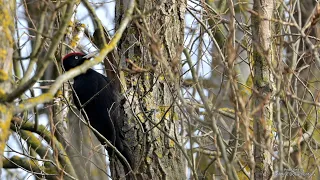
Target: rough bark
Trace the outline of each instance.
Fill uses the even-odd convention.
[[[178,108],[175,103],[174,87],[172,83],[166,79],[166,72],[176,73],[179,68],[181,50],[183,42],[185,1],[181,0],[168,0],[160,2],[150,1],[137,1],[137,7],[142,13],[151,11],[152,13],[143,16],[139,19],[135,19],[133,23],[128,27],[118,47],[120,56],[120,64],[122,68],[128,68],[132,71],[125,73],[126,82],[122,82],[122,88],[130,91],[126,96],[126,100],[124,107],[127,119],[122,125],[125,136],[133,151],[134,160],[133,169],[137,179],[185,179],[185,163],[180,148],[181,138],[178,130],[179,124],[179,113]],[[120,22],[126,9],[126,0],[116,2],[116,23]],[[124,176],[123,171],[117,166],[111,167],[112,176],[116,179]],[[172,64],[176,60],[179,62],[171,69],[166,69],[163,63]],[[138,71],[137,67],[144,69],[153,69],[142,72]],[[126,58],[133,62],[126,64]],[[164,62],[156,58],[160,55]],[[137,65],[136,69],[132,66]]]
[[[12,60],[14,41],[13,37],[14,31],[14,25],[15,5],[15,1],[7,0],[0,0],[0,40],[1,38],[0,45],[0,99],[3,99],[6,95],[6,94],[11,92],[12,86],[11,82],[12,66]],[[0,177],[1,173],[2,166],[4,149],[6,145],[6,142],[9,136],[10,132],[10,124],[13,113],[12,112],[12,105],[8,103],[1,102],[0,103],[0,162]]]
[[[254,67],[254,87],[259,93],[255,95],[256,99],[253,107],[260,108],[254,116],[254,136],[258,144],[254,144],[254,157],[255,165],[252,169],[251,173],[254,173],[254,179],[269,179],[272,175],[272,162],[271,155],[267,148],[273,149],[271,148],[272,140],[272,134],[271,130],[273,121],[273,104],[271,99],[275,90],[274,78],[270,69],[273,59],[271,38],[272,34],[272,28],[270,19],[272,18],[274,6],[274,0],[254,0],[253,10],[258,14],[252,16],[253,53]]]

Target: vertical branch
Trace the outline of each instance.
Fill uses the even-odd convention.
[[[82,0],[85,6],[88,10],[93,21],[94,26],[95,30],[93,36],[93,43],[99,48],[97,49],[102,49],[106,44],[110,42],[110,37],[107,31],[103,26],[101,21],[97,15],[94,9],[87,0]],[[104,59],[104,63],[106,74],[107,76],[115,82],[114,88],[116,88],[116,92],[120,90],[120,84],[119,79],[121,78],[117,78],[119,74],[118,63],[116,60],[120,60],[117,54],[117,48],[115,48],[112,52],[108,54],[106,58]]]
[[[254,67],[254,86],[258,91],[257,97],[254,103],[254,107],[260,108],[254,115],[254,135],[258,144],[255,144],[254,149],[254,156],[255,164],[254,171],[254,179],[269,179],[272,174],[272,161],[270,152],[266,149],[271,148],[272,134],[271,129],[273,121],[273,103],[269,100],[272,98],[274,91],[274,78],[270,68],[273,60],[271,39],[272,33],[271,22],[267,20],[272,18],[274,6],[274,0],[254,0],[253,10],[259,14],[253,15],[252,18],[253,51]],[[263,17],[267,19],[261,19]]]
[[[68,128],[65,122],[66,117],[68,113],[67,110],[69,110],[62,105],[65,104],[61,101],[61,97],[59,97],[54,100],[53,107],[53,117],[54,131],[55,129],[59,132],[55,133],[55,135],[59,140],[61,142],[66,146],[66,144],[64,143],[68,133]],[[80,23],[77,23],[74,28],[74,31],[72,27],[69,27],[70,30],[67,31],[66,38],[67,43],[69,43],[69,48],[73,49],[77,48],[84,34],[85,25]],[[74,24],[75,20],[74,17],[70,20],[70,24]],[[68,91],[64,91],[64,97],[68,97]],[[58,91],[58,95],[62,95],[60,91]],[[78,5],[74,5],[75,9]]]
[[[7,0],[0,0],[0,40],[1,38],[0,45],[0,98],[4,97],[8,93],[11,91],[12,86],[10,78],[12,71],[12,60],[14,41],[13,37],[14,35],[14,26],[15,6],[15,1]],[[0,164],[0,170],[2,168],[3,156],[5,145],[9,135],[10,123],[12,116],[12,110],[11,105],[1,102],[0,105]],[[0,177],[1,175],[1,170],[0,171]]]

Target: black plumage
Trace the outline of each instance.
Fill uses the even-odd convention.
[[[91,126],[112,143],[127,160],[131,166],[132,162],[132,157],[131,152],[125,140],[122,132],[120,128],[118,123],[121,122],[121,118],[123,118],[121,111],[119,99],[119,94],[113,86],[115,84],[109,78],[99,73],[92,69],[88,69],[85,73],[79,75],[74,78],[73,89],[74,89],[73,96],[74,102],[77,108],[81,111],[83,116],[90,122]],[[86,55],[82,53],[70,53],[63,58],[63,65],[65,70],[67,71],[80,65],[87,59]],[[107,149],[109,156],[117,155],[111,147],[107,147]],[[105,145],[105,141],[96,134],[97,137],[102,144]],[[119,159],[127,171],[127,166],[125,165],[123,160],[119,156]]]

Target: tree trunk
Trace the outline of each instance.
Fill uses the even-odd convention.
[[[275,89],[274,78],[271,69],[273,59],[271,38],[272,36],[272,28],[270,19],[272,18],[274,6],[273,0],[267,0],[263,1],[259,0],[254,0],[253,10],[258,14],[252,16],[253,53],[254,67],[254,88],[259,91],[255,95],[256,97],[254,103],[253,108],[258,108],[256,113],[254,115],[254,136],[258,144],[254,144],[254,160],[255,162],[254,167],[251,167],[251,178],[254,172],[254,179],[270,179],[272,175],[272,162],[271,155],[267,148],[272,149],[272,131],[271,131],[273,120],[273,104],[271,100],[274,95]],[[261,147],[262,144],[266,147]]]
[[[14,28],[15,6],[15,1],[7,0],[0,0],[0,60],[0,99],[5,98],[6,94],[11,92],[12,88],[11,80],[12,70],[12,60],[14,41],[13,36],[14,38]],[[11,103],[3,103],[3,101],[0,101],[0,144],[0,177],[1,175],[1,170],[3,166],[3,155],[7,140],[9,136],[10,132],[10,124],[13,114],[12,110],[13,110]]]
[[[118,47],[120,56],[120,67],[127,70],[125,74],[126,81],[122,82],[122,90],[129,92],[125,95],[126,101],[124,105],[124,109],[127,118],[121,126],[125,134],[126,141],[130,143],[134,158],[133,169],[136,179],[185,179],[185,164],[181,149],[183,146],[181,142],[181,136],[178,131],[180,116],[178,109],[175,103],[175,90],[172,81],[166,79],[167,73],[177,73],[179,70],[180,58],[183,46],[184,30],[184,15],[186,2],[182,0],[167,0],[160,3],[153,1],[138,1],[136,7],[143,13],[153,12],[150,14],[144,15],[137,19],[134,19],[123,35]],[[119,23],[125,13],[127,0],[116,1],[116,23]],[[124,176],[123,170],[119,169],[119,166],[111,166],[112,178],[117,179]],[[164,64],[169,64],[172,69],[168,69]],[[140,15],[137,10],[135,15]]]
[[[72,164],[75,168],[76,173],[81,180],[95,180],[108,179],[108,174],[107,169],[105,148],[102,146],[94,134],[89,128],[89,127],[79,120],[79,116],[82,118],[79,112],[76,108],[74,108],[68,112],[68,135],[64,138],[66,138],[68,143],[66,147],[66,151],[69,157]]]

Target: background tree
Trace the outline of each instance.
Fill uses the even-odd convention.
[[[31,176],[37,179],[106,179],[110,176],[114,179],[214,179],[264,179],[317,178],[319,174],[319,127],[318,123],[319,93],[319,69],[318,34],[319,4],[315,0],[293,1],[250,1],[246,0],[228,1],[167,0],[159,2],[124,0],[111,2],[102,0],[91,2],[86,0],[78,1],[0,1],[0,82],[0,127],[1,179],[21,178]],[[73,106],[69,79],[92,67],[113,79],[122,97],[123,120],[118,121],[134,155],[134,162],[130,174],[125,174],[122,166],[116,157],[109,157],[95,137],[91,128]],[[62,56],[69,52],[75,51],[92,52],[96,50],[101,51],[95,58],[79,67],[64,73],[60,65]],[[107,12],[115,8],[114,16]],[[113,20],[108,22],[106,16]]]

